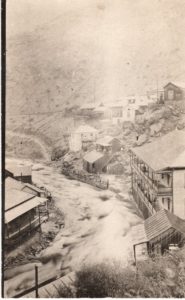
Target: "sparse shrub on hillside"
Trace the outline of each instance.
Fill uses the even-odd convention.
[[[32,151],[30,156],[31,156],[32,159],[43,159],[43,156],[41,152],[36,151]]]
[[[57,160],[58,160],[64,156],[68,151],[68,149],[66,148],[57,147],[53,149],[51,155],[51,159],[52,161]]]
[[[118,298],[131,298],[135,297],[144,298],[175,297],[180,298],[185,296],[185,248],[175,253],[167,253],[163,256],[157,256],[154,258],[139,262],[137,269],[134,267],[123,267],[120,262],[109,262],[86,266],[83,266],[81,270],[76,273],[76,279],[74,283],[76,293],[73,297],[84,298],[82,297],[101,298],[107,297]],[[64,296],[65,297],[72,294],[68,290],[68,295]]]

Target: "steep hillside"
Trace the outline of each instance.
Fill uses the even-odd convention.
[[[168,0],[168,5],[163,1],[138,0],[134,2],[118,0],[114,1],[98,0],[80,0],[76,1],[60,0],[40,0],[36,1],[28,0],[13,1],[9,0],[7,4],[7,67],[6,126],[8,130],[36,135],[49,145],[53,147],[66,144],[65,136],[71,128],[76,126],[70,116],[66,119],[65,110],[71,107],[77,109],[79,105],[88,102],[113,101],[117,99],[124,99],[125,95],[136,93],[145,93],[148,89],[162,86],[169,80],[182,80],[182,76],[185,72],[185,47],[184,36],[185,20],[182,16],[185,9],[185,3],[180,0]],[[96,126],[104,126],[93,121]]]
[[[55,0],[51,1],[40,0],[36,2],[20,0],[19,4],[11,0],[7,4],[7,114],[18,112],[28,113],[62,110],[68,105],[81,104],[88,101],[114,100],[120,98],[129,93],[143,93],[149,88],[155,89],[157,85],[161,86],[167,81],[181,78],[184,73],[185,48],[183,28],[185,28],[185,21],[182,15],[185,10],[185,4],[180,0],[164,2],[155,0],[150,3],[146,0],[139,0],[132,3],[128,0],[123,1],[87,0],[71,1],[63,0],[59,1]]]

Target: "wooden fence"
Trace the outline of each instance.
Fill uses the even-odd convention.
[[[102,179],[100,175],[96,174],[88,174],[83,172],[85,171],[81,170],[64,168],[62,168],[62,173],[72,179],[73,179],[86,183],[104,190],[108,189],[109,185],[109,184],[108,180],[106,180]]]

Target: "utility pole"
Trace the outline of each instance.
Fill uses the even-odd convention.
[[[35,297],[38,298],[39,298],[38,289],[38,267],[39,266],[35,265]]]

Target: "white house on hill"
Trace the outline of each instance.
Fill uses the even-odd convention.
[[[93,142],[95,142],[97,138],[98,132],[98,130],[88,125],[82,125],[77,128],[77,129],[72,132],[69,141],[69,145],[70,151],[79,151],[81,150],[84,143]]]

